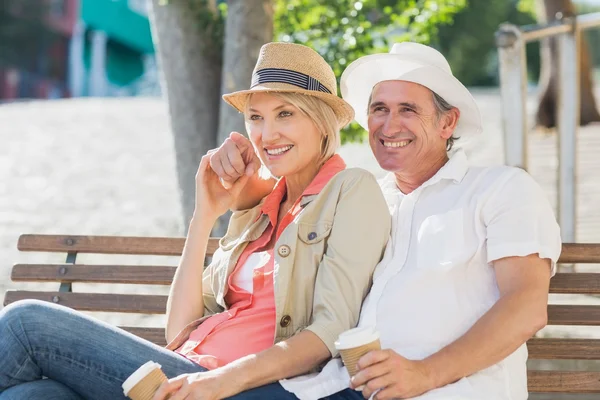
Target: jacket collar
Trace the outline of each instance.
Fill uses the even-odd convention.
[[[293,210],[298,206],[303,207],[312,201],[322,190],[331,179],[335,175],[347,167],[341,156],[335,154],[323,164],[314,178],[304,191],[294,207],[291,209]],[[287,190],[286,185],[285,177],[282,177],[277,183],[273,190],[265,199],[261,208],[261,215],[268,215],[273,226],[276,225],[279,208]]]

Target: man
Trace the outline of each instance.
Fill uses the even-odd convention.
[[[365,384],[362,397],[380,399],[405,398],[427,399],[518,400],[527,398],[526,362],[527,356],[525,342],[546,324],[549,281],[555,269],[561,246],[559,229],[551,208],[539,185],[523,170],[507,167],[471,167],[462,151],[449,152],[457,137],[464,141],[482,130],[479,111],[470,93],[453,75],[445,58],[433,48],[413,43],[395,44],[390,53],[367,56],[353,62],[341,76],[342,96],[355,108],[357,121],[368,130],[370,146],[379,164],[390,173],[381,183],[392,217],[392,232],[384,257],[376,269],[372,288],[362,307],[359,326],[374,326],[379,331],[383,350],[370,352],[359,361],[360,371],[350,379],[338,357],[329,362],[319,374],[287,380],[242,394],[239,399],[270,395],[274,398],[328,399],[352,399],[361,397],[361,392],[351,390]],[[210,164],[228,185],[244,173],[253,174],[258,165],[252,155],[253,151],[240,135],[234,135],[215,154]],[[256,193],[270,189],[272,183],[255,179],[247,186],[244,202],[252,203]]]

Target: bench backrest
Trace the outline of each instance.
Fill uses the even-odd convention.
[[[170,286],[177,266],[159,265],[98,265],[76,264],[77,256],[81,253],[134,255],[180,256],[185,242],[184,238],[87,236],[47,235],[21,235],[17,246],[20,251],[37,252],[66,253],[66,261],[62,264],[17,264],[12,267],[11,280],[15,282],[56,282],[61,284],[55,291],[8,290],[4,299],[4,306],[22,299],[37,299],[63,305],[81,311],[156,314],[164,314],[166,309],[167,296],[159,295],[104,293],[74,293],[72,283],[104,283]],[[164,328],[121,327],[135,334],[160,345],[165,345]],[[218,247],[218,239],[210,238],[206,256],[211,256]]]
[[[94,311],[157,314],[165,314],[167,296],[155,295],[100,293],[73,293],[71,283],[118,283],[160,285],[170,285],[176,266],[100,265],[75,264],[77,255],[83,253],[139,255],[153,255],[180,256],[186,239],[180,238],[34,235],[22,235],[18,242],[18,249],[22,251],[67,253],[66,262],[62,264],[18,264],[13,267],[11,279],[16,282],[58,282],[61,286],[55,291],[34,291],[12,290],[6,293],[4,305],[23,299],[38,299],[52,302],[83,311]],[[547,371],[530,370],[528,374],[529,391],[544,393],[600,393],[600,372],[551,370]],[[543,360],[600,360],[600,339],[534,338],[528,342],[529,358]],[[600,326],[600,305],[550,304],[548,308],[548,325],[581,325]],[[550,293],[559,294],[579,294],[600,295],[600,273],[559,273],[551,281]],[[564,244],[559,262],[568,264],[585,263],[600,263],[600,244]],[[164,328],[122,327],[161,346],[165,344]],[[208,247],[208,256],[212,255],[218,246],[218,239],[212,238]]]

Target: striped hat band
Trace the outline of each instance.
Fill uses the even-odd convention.
[[[318,91],[331,94],[331,91],[327,88],[318,80],[308,75],[295,71],[286,69],[274,68],[266,68],[255,72],[252,77],[251,88],[266,83],[283,83],[293,85],[306,90]]]

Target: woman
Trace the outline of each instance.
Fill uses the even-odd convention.
[[[333,344],[339,334],[357,324],[361,303],[368,290],[373,269],[381,257],[389,234],[389,212],[375,179],[363,170],[345,168],[343,160],[335,154],[339,141],[339,129],[353,118],[352,108],[336,95],[336,81],[332,70],[316,52],[304,46],[273,42],[262,47],[250,90],[224,95],[225,101],[244,113],[248,134],[258,157],[273,176],[281,177],[272,192],[255,208],[234,214],[211,264],[202,271],[210,231],[219,216],[236,203],[247,176],[226,189],[210,166],[211,152],[202,158],[196,178],[196,210],[191,221],[184,251],[172,286],[167,307],[167,350],[67,309],[53,305],[31,301],[9,306],[0,315],[0,346],[9,356],[0,366],[0,400],[30,398],[40,387],[47,391],[44,398],[77,399],[122,399],[121,384],[132,372],[149,359],[159,363],[171,381],[160,388],[154,399],[222,399],[261,385],[313,370],[337,352]]]

